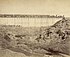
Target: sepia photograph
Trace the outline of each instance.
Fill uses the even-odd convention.
[[[70,0],[0,0],[0,57],[70,57]]]

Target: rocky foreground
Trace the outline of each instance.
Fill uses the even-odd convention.
[[[0,28],[2,31],[0,31],[0,37],[1,35],[0,42],[0,49],[1,47],[0,51],[2,51],[0,53],[1,57],[6,57],[4,56],[9,57],[7,56],[12,57],[12,56],[15,57],[68,57],[70,54],[70,19],[66,18],[63,18],[63,19],[57,22],[53,25],[43,30],[40,30],[37,34],[33,35],[27,35],[29,34],[24,35],[20,35],[12,32],[12,30],[8,30],[4,29],[7,27],[3,28]],[[5,54],[5,56],[3,55],[1,54]]]

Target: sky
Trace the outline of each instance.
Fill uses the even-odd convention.
[[[70,16],[70,0],[0,0],[0,13],[13,13],[17,14],[15,13],[29,14],[54,14],[61,15]]]
[[[0,0],[0,14],[33,14],[31,15],[35,14],[39,14],[37,15],[41,14],[44,15],[42,14],[46,15],[48,14],[49,15],[63,15],[67,17],[69,17],[70,15],[70,0]],[[15,18],[14,22],[13,19],[9,19],[11,20],[11,22],[7,21],[7,20],[9,20],[5,18],[5,19],[1,20],[1,25],[3,21],[4,25],[5,24],[8,23],[9,24],[13,24],[14,23],[15,20],[17,25],[18,23],[18,22]],[[19,24],[22,23],[22,19],[21,21],[20,19]],[[54,18],[53,22],[57,21],[55,19]],[[6,20],[5,22],[4,20],[5,20]],[[40,20],[39,19],[39,21],[40,21]],[[27,22],[28,24],[28,21]],[[32,22],[32,21],[31,20],[31,22]],[[48,20],[48,22],[49,22],[49,21]],[[30,23],[30,22],[29,21],[29,23]],[[51,23],[50,22],[50,24],[51,24]]]

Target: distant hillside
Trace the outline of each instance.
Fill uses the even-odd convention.
[[[8,32],[9,31],[15,34],[20,34],[21,35],[25,34],[32,35],[36,33],[34,32],[39,32],[40,30],[40,28],[44,29],[45,28],[47,27],[28,27],[16,26],[17,25],[13,26],[15,25],[0,25],[0,31],[3,31],[1,30]]]

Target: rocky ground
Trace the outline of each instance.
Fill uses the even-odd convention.
[[[2,27],[1,25],[0,30],[0,56],[3,57],[13,57],[11,56],[16,57],[69,57],[70,53],[70,19],[68,18],[62,18],[64,19],[60,20],[53,25],[47,28],[47,27],[40,28],[35,30],[35,28],[34,28],[30,31],[29,29],[29,31],[25,28],[24,30],[23,27],[20,27],[19,29],[19,27],[11,29],[13,28],[11,27]]]

